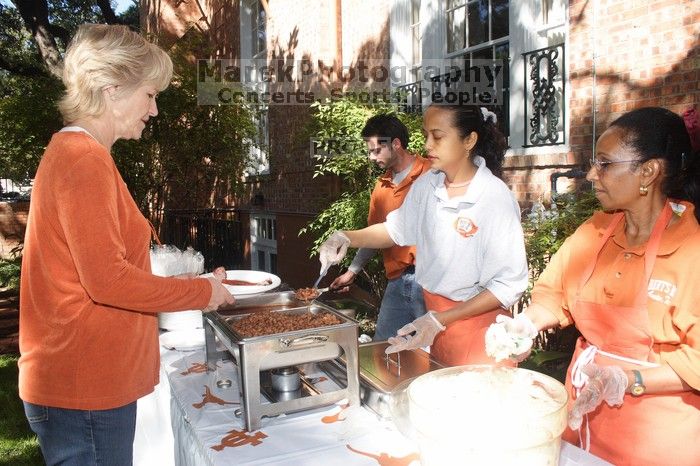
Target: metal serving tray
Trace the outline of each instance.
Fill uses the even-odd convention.
[[[390,409],[391,398],[394,391],[397,387],[403,387],[415,378],[428,372],[445,367],[431,357],[430,354],[420,349],[404,351],[390,355],[385,355],[385,350],[388,345],[387,341],[379,341],[360,345],[358,349],[360,373],[360,395],[362,403],[370,408],[381,417],[387,419],[391,418]],[[335,361],[325,361],[321,366],[337,383],[342,383],[345,370],[343,365],[346,361],[342,357]]]
[[[259,353],[260,370],[264,370],[332,359],[344,354],[335,337],[340,333],[349,332],[356,336],[358,324],[355,320],[332,308],[319,302],[314,301],[307,303],[294,298],[294,292],[278,292],[238,298],[234,308],[205,314],[205,320],[209,321],[216,335],[233,356],[237,363],[241,360],[241,350],[250,356],[252,352]],[[269,311],[289,314],[316,313],[327,312],[339,318],[340,323],[333,325],[251,337],[242,336],[233,328],[232,324],[253,312]]]

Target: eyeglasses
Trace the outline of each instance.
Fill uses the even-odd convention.
[[[605,171],[608,166],[613,164],[624,163],[639,162],[639,160],[623,160],[607,161],[591,158],[589,161],[591,167],[594,167],[597,171],[601,172]]]

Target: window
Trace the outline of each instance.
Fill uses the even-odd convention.
[[[257,74],[258,64],[263,64],[267,58],[267,37],[266,33],[267,13],[260,0],[241,0],[241,27],[240,31],[241,57],[252,64],[243,80],[250,85],[251,90],[261,94],[268,91],[267,83],[262,81]],[[253,120],[257,130],[256,137],[251,141],[250,156],[250,163],[246,171],[246,175],[251,176],[266,174],[270,171],[268,150],[269,144],[269,114],[267,105],[261,103],[256,105],[251,109],[254,114]]]
[[[276,219],[274,215],[266,214],[252,214],[250,222],[251,242],[251,265],[253,270],[260,270],[275,274],[277,273],[277,252],[276,229]]]
[[[252,51],[251,57],[255,58],[265,58],[266,46],[266,12],[261,1],[253,1],[250,5],[250,28]]]
[[[448,54],[456,52],[508,37],[509,5],[509,0],[447,0],[447,43]]]
[[[253,121],[257,128],[257,133],[250,150],[250,164],[245,173],[250,176],[269,174],[270,168],[268,152],[269,142],[269,127],[268,108],[262,104],[255,109],[256,113],[254,114]]]
[[[509,122],[509,63],[510,59],[509,40],[509,0],[447,0],[446,6],[447,38],[447,58],[451,58],[453,63],[463,70],[468,70],[472,65],[472,60],[491,60],[503,66],[501,73],[502,79],[502,89],[495,89],[499,94],[499,104],[488,107],[497,114],[500,128],[507,137],[510,133]]]

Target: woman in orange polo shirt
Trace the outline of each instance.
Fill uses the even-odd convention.
[[[158,332],[156,312],[191,309],[212,309],[234,300],[218,280],[164,278],[151,275],[149,252],[151,228],[133,200],[109,152],[116,139],[139,139],[149,119],[157,115],[156,94],[168,85],[172,75],[172,63],[166,53],[125,26],[84,25],[79,28],[65,54],[63,76],[66,93],[59,106],[67,126],[53,136],[46,149],[36,173],[24,245],[20,290],[19,391],[31,429],[36,433],[46,464],[97,464],[130,465],[132,461],[137,399],[153,391],[159,372]]]
[[[577,442],[598,456],[617,465],[697,465],[700,460],[700,319],[700,289],[696,267],[700,260],[700,229],[696,207],[700,201],[700,162],[693,150],[682,118],[663,108],[641,108],[619,117],[600,137],[588,177],[605,212],[597,213],[568,238],[552,259],[535,286],[530,307],[514,319],[502,318],[487,331],[487,351],[498,359],[510,356],[522,360],[538,330],[574,324],[582,332],[565,382],[571,396],[569,427],[564,437],[571,442]]]

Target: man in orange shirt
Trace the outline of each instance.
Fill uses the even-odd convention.
[[[370,160],[386,171],[378,180],[371,195],[368,218],[368,225],[385,222],[388,213],[400,207],[412,184],[416,179],[429,169],[430,165],[429,161],[408,152],[408,131],[404,124],[394,115],[380,114],[369,119],[361,133],[367,145]],[[380,341],[395,335],[398,329],[426,313],[422,289],[415,280],[415,247],[394,246],[387,249],[382,250],[385,270],[388,282],[382,301],[375,334],[375,340]],[[377,251],[373,249],[360,248],[348,270],[333,281],[330,287],[341,288],[352,284],[357,274]]]

